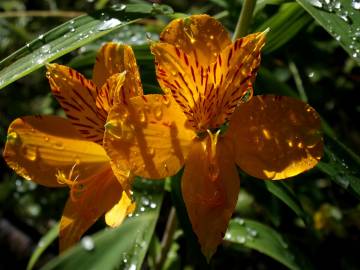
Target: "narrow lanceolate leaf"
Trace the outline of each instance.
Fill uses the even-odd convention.
[[[112,9],[98,11],[92,14],[78,17],[59,26],[42,35],[0,62],[0,89],[41,67],[46,63],[50,62],[92,41],[124,26],[133,23],[138,19],[157,14],[167,14],[173,11],[167,6],[162,5],[138,4],[131,5],[120,5]]]
[[[58,223],[52,227],[40,240],[29,261],[27,266],[27,270],[29,270],[33,269],[33,268],[43,252],[47,249],[52,242],[58,237],[59,231],[59,225]]]
[[[228,230],[225,236],[225,240],[233,244],[243,245],[244,246],[258,251],[271,257],[289,268],[293,270],[307,269],[311,269],[313,268],[302,254],[289,243],[276,231],[268,226],[258,222],[246,219],[237,219],[230,220]]]
[[[299,4],[295,3],[286,3],[281,6],[278,12],[260,26],[257,31],[261,32],[270,27],[270,31],[267,35],[267,39],[266,44],[264,48],[264,52],[267,53],[271,52],[279,48],[290,40],[305,26],[309,23],[312,19],[302,8]]]
[[[328,31],[355,60],[360,64],[360,38],[359,40],[360,32],[359,28],[360,26],[360,7],[357,1],[343,1],[335,0],[337,1],[317,0],[297,0],[298,3],[324,28]]]
[[[283,182],[271,181],[265,181],[266,188],[267,188],[269,192],[270,192],[277,197],[282,201],[295,212],[295,214],[301,218],[305,224],[309,225],[309,217],[304,210],[300,202],[294,193],[287,184]]]
[[[152,191],[147,192],[143,191],[135,194],[136,197],[137,209],[131,218],[126,219],[118,228],[101,231],[93,236],[84,236],[78,245],[51,261],[42,268],[43,270],[58,269],[64,269],[93,270],[100,269],[104,270],[123,269],[129,269],[133,270],[140,269],[152,237],[159,214],[163,197],[163,193],[158,191],[154,192]]]
[[[324,156],[317,166],[320,170],[329,176],[332,181],[354,194],[358,198],[360,199],[360,173],[359,173],[357,160],[350,156],[349,152],[346,151],[346,149],[342,149],[333,141],[329,138],[325,138],[327,143],[324,149]]]

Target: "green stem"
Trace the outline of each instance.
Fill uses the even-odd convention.
[[[233,37],[233,41],[241,37],[245,36],[248,32],[248,28],[249,28],[253,13],[254,10],[256,5],[256,0],[244,0],[240,15],[238,20],[237,23]]]
[[[168,218],[165,230],[161,244],[161,251],[157,259],[156,260],[156,265],[155,269],[159,270],[162,269],[164,263],[166,259],[172,243],[176,229],[177,220],[176,217],[176,211],[174,207],[172,207]]]

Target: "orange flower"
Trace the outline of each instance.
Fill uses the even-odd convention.
[[[225,29],[214,19],[206,15],[198,15],[183,19],[177,19],[170,23],[160,36],[160,42],[153,44],[151,49],[155,56],[157,77],[165,95],[148,95],[131,98],[125,106],[113,106],[110,111],[105,133],[104,146],[114,164],[131,167],[134,174],[149,178],[158,179],[176,174],[185,163],[182,181],[182,193],[191,223],[201,245],[203,254],[210,258],[221,242],[236,204],[240,183],[236,164],[247,173],[258,178],[276,180],[296,175],[315,166],[322,155],[322,138],[319,132],[321,120],[312,107],[298,100],[287,97],[269,96],[256,96],[252,98],[252,86],[260,61],[260,51],[265,41],[265,33],[255,33],[239,39],[232,43]]]
[[[143,94],[135,58],[130,47],[108,42],[101,49],[97,55],[93,73],[93,79],[89,80],[79,73],[68,67],[56,64],[47,64],[47,75],[53,93],[63,108],[68,119],[55,116],[28,116],[17,119],[10,124],[6,145],[3,155],[8,165],[27,180],[32,180],[39,184],[51,187],[62,187],[67,184],[71,191],[60,222],[60,251],[65,250],[79,240],[81,236],[102,214],[106,213],[105,218],[107,225],[114,227],[120,224],[127,214],[133,211],[135,206],[129,195],[132,177],[125,171],[116,170],[116,177],[111,168],[109,159],[102,146],[104,131],[104,126],[110,106],[114,104],[121,106],[130,97]],[[116,94],[121,92],[121,96],[114,95],[116,89]]]

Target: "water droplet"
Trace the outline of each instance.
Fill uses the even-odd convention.
[[[334,38],[338,41],[342,40],[341,39],[341,36],[339,35],[338,35]]]
[[[163,115],[163,111],[161,107],[162,106],[156,105],[153,110],[154,115],[156,119],[161,120],[161,119]]]
[[[137,269],[136,264],[131,264],[128,268],[128,270],[136,270]]]
[[[145,123],[147,119],[146,116],[145,112],[141,109],[138,111],[139,119],[139,120],[141,123]]]
[[[142,205],[146,207],[150,205],[150,202],[148,198],[144,197],[142,197],[141,200]]]
[[[23,145],[21,149],[22,152],[25,157],[26,158],[31,161],[35,161],[36,160],[38,155],[38,151],[37,147],[31,146],[29,146]]]
[[[246,242],[246,238],[243,236],[237,236],[236,239],[237,242],[241,244],[244,244]]]
[[[208,173],[209,171],[209,176],[210,180],[214,181],[218,179],[220,173],[220,169],[219,166],[218,166],[212,162],[209,164]]]
[[[13,145],[18,143],[20,139],[17,133],[13,131],[9,133],[8,132],[7,138],[7,142],[11,144],[13,144]]]
[[[245,220],[241,218],[237,218],[236,221],[239,225],[244,225],[245,224]]]
[[[42,33],[41,35],[39,35],[38,39],[41,40],[45,37],[44,36]]]
[[[360,10],[360,1],[358,0],[353,0],[351,3],[352,7],[357,10]]]
[[[232,236],[230,232],[226,232],[225,237],[223,237],[227,240],[231,240]]]
[[[344,21],[347,23],[352,23],[352,21],[350,17],[349,16],[348,12],[344,10],[345,11],[342,11],[338,12],[338,16]]]
[[[259,233],[255,230],[251,228],[247,227],[246,229],[248,233],[251,237],[256,237],[258,234]]]
[[[321,2],[318,0],[309,0],[309,3],[313,6],[318,8],[322,8],[323,6],[322,2]]]
[[[166,96],[163,96],[162,103],[167,106],[171,105],[170,104],[170,98]]]
[[[103,23],[99,26],[98,30],[107,30],[115,27],[121,24],[121,21],[115,18],[113,18],[103,21]]]
[[[90,236],[84,236],[81,240],[81,244],[84,249],[88,251],[92,251],[95,247],[95,244],[93,240]]]
[[[145,211],[145,207],[140,207],[140,212],[144,212]]]
[[[48,44],[44,45],[40,48],[41,53],[49,53],[49,52],[51,48],[52,47]]]
[[[45,245],[44,241],[40,240],[37,245],[39,247],[43,247]]]
[[[156,203],[152,202],[150,204],[150,208],[153,209],[155,209],[157,207]]]
[[[154,156],[155,154],[155,149],[150,147],[150,148],[147,149],[147,152],[149,156]]]
[[[54,145],[55,148],[60,150],[64,149],[64,146],[62,142],[58,141],[59,142],[55,142]]]
[[[112,9],[116,11],[120,11],[125,10],[127,6],[124,4],[114,4],[112,7]]]

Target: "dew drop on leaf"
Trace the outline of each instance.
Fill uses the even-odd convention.
[[[351,3],[352,7],[357,10],[360,10],[360,1],[358,0],[353,0]]]
[[[81,239],[81,244],[84,249],[88,251],[92,251],[95,247],[95,245],[93,240],[90,236],[86,236]]]

